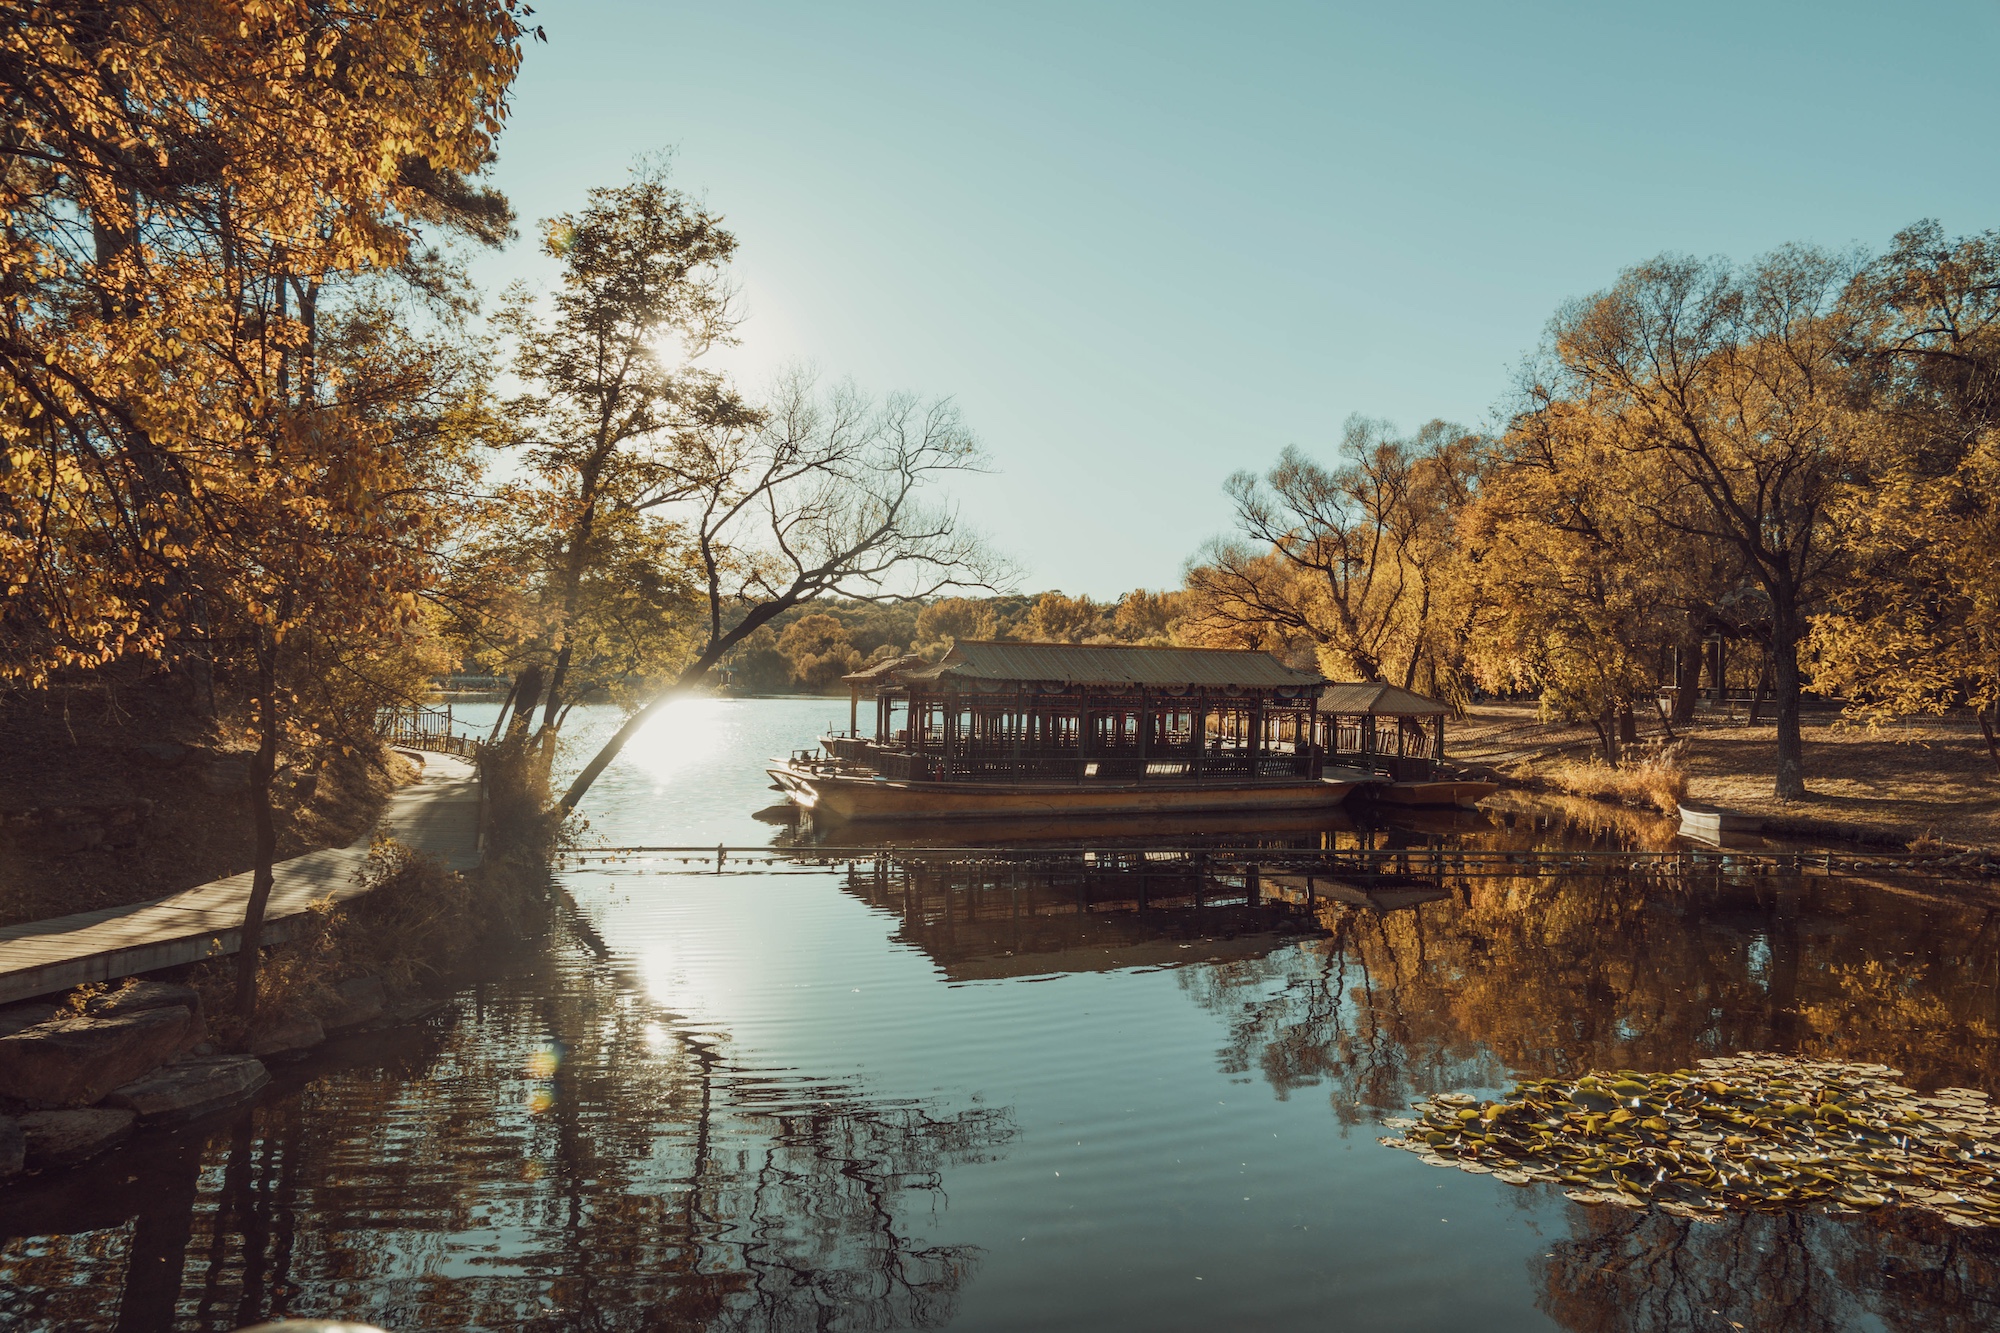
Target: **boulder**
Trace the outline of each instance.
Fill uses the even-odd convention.
[[[118,1088],[105,1099],[107,1105],[135,1113],[143,1126],[170,1124],[190,1120],[251,1098],[269,1082],[269,1074],[262,1062],[249,1056],[185,1056]]]
[[[20,1118],[20,1126],[26,1140],[26,1164],[30,1169],[43,1170],[74,1165],[102,1153],[130,1136],[136,1117],[130,1109],[94,1107],[30,1113]]]
[[[24,1169],[26,1162],[26,1138],[21,1124],[12,1117],[0,1116],[0,1182],[10,1178]]]
[[[0,1036],[5,1036],[50,1021],[63,1011],[54,1003],[30,1002],[0,1008]]]
[[[0,1086],[8,1096],[44,1109],[86,1105],[162,1064],[181,1050],[194,1017],[185,1007],[173,1006],[105,1017],[55,1018],[0,1038]]]
[[[325,1031],[320,1021],[311,1015],[294,1013],[274,1015],[261,1020],[251,1029],[244,1047],[250,1054],[260,1056],[281,1054],[316,1046],[325,1041]]]
[[[119,990],[94,997],[85,1006],[86,1014],[93,1017],[107,1017],[178,1006],[187,1009],[191,1016],[188,1031],[177,1054],[186,1052],[206,1040],[207,1032],[200,994],[191,986],[136,978],[129,981]]]
[[[355,977],[338,984],[334,989],[337,998],[335,1006],[320,1016],[321,1025],[328,1032],[354,1027],[381,1017],[388,1002],[387,988],[379,976]]]

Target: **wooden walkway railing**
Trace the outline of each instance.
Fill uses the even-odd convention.
[[[377,733],[386,743],[422,750],[452,754],[471,759],[480,744],[475,737],[456,733],[451,705],[440,708],[418,705],[406,705],[378,710],[376,722]]]

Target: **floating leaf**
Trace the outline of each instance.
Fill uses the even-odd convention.
[[[1695,1069],[1649,1075],[1625,1069],[1521,1082],[1500,1101],[1480,1101],[1463,1093],[1440,1094],[1387,1124],[1402,1133],[1380,1141],[1422,1154],[1423,1159],[1520,1184],[1544,1180],[1570,1186],[1565,1195],[1580,1202],[1660,1207],[1673,1215],[1710,1220],[1726,1208],[1813,1206],[1841,1214],[1887,1206],[1926,1208],[1958,1226],[2000,1226],[2000,1108],[1978,1089],[1944,1089],[1927,1097],[1888,1081],[1900,1075],[1885,1065],[1826,1062],[1745,1053],[1697,1061]]]

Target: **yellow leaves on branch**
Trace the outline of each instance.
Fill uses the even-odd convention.
[[[395,594],[425,577],[422,562],[441,520],[423,503],[452,465],[412,418],[449,374],[399,331],[327,341],[349,279],[399,265],[441,206],[432,191],[443,176],[475,174],[490,155],[520,56],[522,8],[513,0],[172,0],[29,6],[0,32],[0,87],[11,109],[9,170],[0,176],[0,274],[6,275],[8,336],[0,342],[0,586],[8,590],[0,680],[38,682],[54,671],[159,649],[197,601],[287,634],[354,614],[384,624],[405,616]]]

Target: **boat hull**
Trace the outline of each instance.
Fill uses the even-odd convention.
[[[1682,822],[1680,833],[1713,842],[1730,833],[1760,833],[1765,822],[1763,817],[1704,805],[1691,805],[1683,802],[1679,807]]]
[[[1371,800],[1392,805],[1416,807],[1469,806],[1499,790],[1499,783],[1476,781],[1410,781],[1378,784],[1370,787],[1366,795]]]
[[[823,772],[787,765],[767,770],[791,801],[821,817],[848,820],[903,820],[1128,816],[1330,809],[1339,806],[1356,783],[1327,779],[1178,787],[1158,783],[1048,784],[905,782]]]

